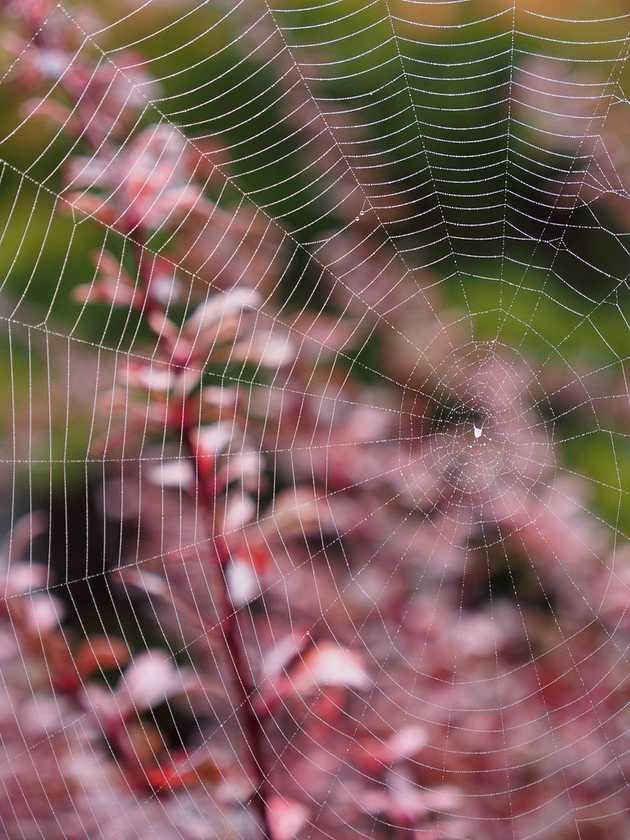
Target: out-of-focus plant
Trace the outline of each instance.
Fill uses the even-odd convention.
[[[164,461],[151,477],[158,486],[184,488],[196,502],[207,538],[202,554],[210,581],[208,605],[198,600],[191,609],[193,625],[222,641],[229,678],[224,689],[239,721],[247,771],[232,793],[224,781],[224,798],[249,800],[264,837],[292,838],[308,817],[308,808],[272,794],[267,781],[268,748],[265,727],[273,702],[288,700],[292,694],[309,695],[320,685],[363,688],[368,681],[359,656],[329,641],[289,663],[276,661],[274,652],[262,652],[268,702],[264,701],[240,630],[238,611],[259,593],[272,558],[264,533],[250,540],[246,527],[257,511],[255,497],[261,488],[261,455],[248,441],[246,408],[234,388],[204,382],[205,372],[214,366],[274,370],[295,360],[291,341],[258,311],[263,298],[253,287],[272,270],[274,252],[268,238],[261,243],[248,213],[228,214],[203,194],[203,172],[213,168],[212,156],[194,152],[179,131],[158,122],[141,127],[143,100],[129,100],[129,83],[107,65],[71,60],[57,96],[27,99],[23,108],[29,115],[53,120],[79,144],[65,170],[66,207],[122,232],[128,252],[122,255],[103,250],[94,255],[96,271],[91,282],[77,285],[74,296],[83,304],[98,303],[138,312],[155,338],[157,351],[149,361],[129,360],[108,403],[120,410],[125,435],[171,436],[179,445],[181,457]],[[60,628],[61,613],[56,598],[46,592],[44,567],[12,564],[6,581],[7,611],[15,636],[16,670],[24,645],[29,655],[23,676],[28,682],[38,659],[47,672],[50,707],[58,696],[91,719],[88,745],[95,754],[95,765],[112,787],[111,773],[122,774],[122,786],[164,794],[189,785],[209,783],[219,801],[224,771],[205,756],[171,755],[157,726],[141,721],[141,715],[173,696],[204,690],[190,672],[177,667],[163,651],[153,650],[131,657],[124,642],[106,637],[90,637],[76,647]],[[34,43],[18,77],[26,89],[37,88],[69,58],[78,38],[72,25],[44,29],[45,6],[30,6],[24,22],[32,30]],[[184,252],[217,267],[215,282],[196,301],[174,265],[185,265]],[[56,779],[39,779],[25,796],[27,811],[36,796],[47,801],[56,792],[73,807],[73,782],[64,763],[58,763]],[[127,574],[128,581],[179,606],[178,594],[148,576]],[[50,801],[50,817],[65,838],[77,833],[66,821],[62,801]],[[157,235],[169,235],[174,243],[158,256],[149,246]],[[113,670],[120,675],[113,689],[91,680]],[[12,801],[14,831],[23,832],[30,816],[16,814]],[[227,829],[209,817],[212,836],[225,836]],[[191,836],[192,828],[173,815],[173,823]],[[10,770],[18,787],[25,784],[15,765]],[[291,530],[295,514],[290,511],[281,528]],[[101,832],[109,822],[104,813],[96,816]],[[89,788],[84,806],[90,808],[94,791]],[[12,543],[12,555],[19,557],[24,549]],[[65,716],[52,716],[63,730]],[[200,238],[198,219],[207,221]],[[34,738],[43,731],[34,724]]]
[[[111,391],[103,395],[103,452],[134,455],[142,466],[134,478],[109,476],[102,510],[128,518],[135,503],[144,563],[131,562],[107,573],[140,613],[167,629],[191,665],[157,645],[134,651],[122,636],[82,634],[65,626],[62,605],[43,566],[26,562],[29,545],[46,527],[37,517],[16,524],[10,544],[3,605],[3,778],[7,796],[0,809],[8,836],[84,837],[344,838],[401,836],[437,840],[511,836],[573,837],[576,809],[584,814],[594,838],[623,825],[628,749],[623,659],[603,644],[625,623],[626,601],[609,581],[610,549],[604,528],[588,513],[580,482],[558,479],[554,451],[540,407],[545,393],[559,412],[583,404],[579,383],[559,369],[541,383],[520,355],[495,344],[467,342],[460,312],[447,308],[437,287],[423,294],[420,315],[409,304],[420,296],[414,277],[395,268],[400,256],[389,238],[374,248],[362,235],[378,226],[347,171],[336,186],[339,227],[317,254],[344,279],[330,288],[336,314],[303,311],[286,326],[275,300],[283,239],[247,205],[226,209],[208,187],[215,166],[229,163],[218,147],[193,145],[175,126],[148,118],[146,103],[108,62],[73,59],[52,95],[39,93],[77,44],[73,26],[41,27],[45,6],[31,3],[23,17],[34,42],[19,66],[26,115],[53,121],[73,144],[64,172],[64,207],[122,235],[120,248],[98,250],[73,294],[82,305],[102,304],[134,317],[148,353],[127,356]],[[367,304],[384,354],[380,383],[360,378],[347,347],[365,342]],[[168,740],[174,709],[190,716],[199,730],[188,745]],[[312,113],[299,114],[288,99],[293,121],[313,140]]]

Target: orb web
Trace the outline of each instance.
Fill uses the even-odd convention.
[[[628,69],[630,15],[616,2],[563,4],[490,0],[257,0],[96,4],[14,0],[3,7],[0,140],[3,386],[5,390],[2,581],[1,822],[6,838],[387,838],[614,838],[628,834],[628,418]]]

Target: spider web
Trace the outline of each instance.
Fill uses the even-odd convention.
[[[152,0],[136,5],[14,3],[8,7],[0,92],[5,113],[0,126],[3,364],[6,407],[2,644],[2,827],[6,837],[350,838],[621,837],[628,832],[627,684],[629,331],[627,67],[630,15],[612,3],[560,4],[401,0],[164,4]]]

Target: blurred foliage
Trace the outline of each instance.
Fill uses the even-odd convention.
[[[379,5],[346,0],[333,26],[316,27],[330,18],[329,6],[286,0],[280,7],[300,12],[291,17],[293,46],[297,51],[325,38],[326,59],[342,61],[319,88],[332,100],[368,102],[363,120],[366,134],[378,139],[381,159],[389,161],[392,180],[412,184],[418,161],[417,136],[435,154],[460,154],[458,183],[444,188],[458,195],[454,205],[473,207],[481,187],[470,177],[482,164],[509,153],[516,136],[531,140],[531,133],[509,121],[507,107],[496,87],[509,84],[515,68],[543,38],[546,51],[559,57],[576,54],[574,25],[532,20],[527,9],[551,16],[567,14],[566,4],[543,1],[516,4],[516,27],[538,35],[519,33],[512,43],[506,6],[494,0],[418,6],[418,22],[442,27],[400,25],[407,65],[419,67],[413,93],[417,124],[405,128],[409,105],[408,78],[401,89],[390,24]],[[163,93],[146,114],[147,122],[165,114],[190,137],[207,136],[233,151],[229,168],[239,188],[300,239],[317,239],[338,222],[321,201],[319,185],[308,180],[298,134],[286,119],[280,99],[284,88],[272,60],[235,31],[227,42],[222,7],[204,3],[186,14],[163,3],[134,14],[121,2],[98,6],[98,14],[111,21],[125,20],[104,31],[98,42],[106,49],[131,44],[158,79]],[[499,321],[506,341],[524,344],[531,358],[544,363],[561,337],[563,358],[595,368],[613,363],[612,349],[623,358],[630,348],[626,318],[630,308],[627,285],[610,298],[613,282],[591,271],[589,264],[618,277],[630,273],[630,260],[599,231],[586,210],[575,213],[574,223],[590,223],[591,230],[568,231],[566,245],[580,254],[581,266],[563,250],[554,259],[552,271],[527,238],[506,240],[513,262],[496,260],[497,243],[476,235],[477,230],[499,235],[504,228],[504,208],[477,212],[474,223],[490,227],[457,227],[462,212],[443,202],[422,220],[427,227],[442,213],[457,236],[458,274],[442,283],[449,304],[469,309],[480,338],[493,336]],[[61,135],[42,160],[34,160],[43,132],[53,131],[42,119],[28,144],[21,135],[3,144],[1,156],[16,168],[4,168],[0,212],[3,223],[0,252],[6,298],[5,308],[17,321],[25,298],[34,320],[80,339],[125,351],[135,339],[138,324],[101,306],[85,308],[72,300],[69,290],[90,278],[89,252],[103,244],[100,226],[87,219],[75,228],[71,216],[61,211],[55,197],[62,184],[62,166],[40,188],[37,175],[71,150],[73,141]],[[594,495],[599,512],[608,520],[630,528],[628,505],[619,506],[619,487],[628,492],[630,454],[617,443],[613,458],[609,435],[594,433],[562,447],[567,467],[601,481]],[[49,369],[36,342],[27,348],[23,334],[14,332],[0,381],[19,406],[47,388]],[[299,252],[282,284],[286,301],[297,309],[310,297],[312,308],[332,307],[324,290],[313,295],[317,274]],[[85,418],[73,417],[68,428],[55,428],[49,448],[53,460],[68,463],[84,449]],[[0,134],[16,123],[23,104],[9,82],[0,86]],[[611,54],[611,46],[584,45],[583,51],[595,80]],[[531,173],[520,185],[532,209],[543,181]],[[577,18],[599,15],[600,2],[571,3],[570,13]],[[468,95],[461,97],[462,83],[452,79],[454,66],[464,77],[483,71]],[[361,361],[374,366],[382,352],[376,337],[361,351]],[[407,247],[418,241],[414,219],[397,228]],[[597,31],[597,37],[619,38],[623,21],[614,21]],[[390,0],[391,14],[410,16],[411,3]],[[623,230],[614,216],[604,208],[598,215],[602,225]],[[239,192],[227,190],[214,198],[226,206],[236,205]],[[344,73],[349,38],[352,44],[352,78]],[[625,12],[624,4],[608,2],[605,15]],[[540,149],[540,165],[554,166],[554,156]],[[501,185],[502,175],[484,185],[489,192]],[[551,236],[533,223],[529,236]],[[412,143],[413,155],[398,153],[404,143]],[[418,208],[428,208],[427,197],[418,192]],[[630,72],[626,66],[618,83],[623,88]],[[356,34],[356,14],[361,14],[361,32]],[[35,271],[33,254],[42,248]],[[527,234],[527,219],[518,216]],[[251,119],[258,129],[252,137]],[[454,138],[468,141],[454,146]]]

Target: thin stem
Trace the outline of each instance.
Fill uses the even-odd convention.
[[[227,568],[232,559],[224,537],[219,535],[211,537],[219,567],[221,586],[220,623],[229,665],[231,669],[236,696],[237,707],[241,710],[242,722],[248,749],[255,790],[252,802],[258,814],[265,839],[272,840],[267,811],[267,782],[264,770],[263,745],[265,736],[263,724],[253,705],[253,687],[247,675],[246,656],[229,592],[227,580]],[[184,439],[187,449],[193,460],[197,482],[198,500],[205,513],[209,528],[212,533],[214,516],[214,499],[210,490],[208,478],[205,474],[204,465],[199,458],[192,439],[192,428],[187,424],[184,429]]]
[[[254,707],[252,682],[247,674],[246,657],[228,587],[227,569],[231,560],[230,552],[224,537],[213,535],[215,507],[214,497],[210,487],[210,478],[194,443],[193,430],[188,406],[184,404],[182,414],[182,439],[194,468],[198,501],[203,512],[211,538],[212,546],[210,563],[218,567],[220,584],[219,622],[235,694],[235,708],[240,710],[242,727],[245,736],[254,787],[252,803],[258,816],[264,840],[272,840],[267,808],[267,782],[264,769],[263,748],[265,734],[263,724]],[[145,295],[144,314],[159,311],[165,314],[163,305],[150,296],[151,269],[142,245],[143,234],[137,227],[135,247],[140,281]],[[157,343],[165,358],[172,356],[166,342],[160,335]],[[186,364],[174,368],[174,376],[182,376],[186,369]]]

